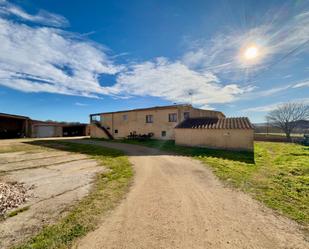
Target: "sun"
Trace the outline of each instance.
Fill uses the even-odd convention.
[[[259,64],[263,63],[266,56],[270,53],[270,49],[262,38],[257,39],[249,41],[249,37],[247,40],[248,41],[244,41],[237,53],[237,60],[240,66],[246,68],[251,68]]]
[[[244,52],[244,55],[245,59],[250,60],[252,60],[258,57],[259,53],[259,51],[258,47],[254,46],[250,46],[246,48]]]

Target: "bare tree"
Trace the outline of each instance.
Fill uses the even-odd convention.
[[[307,120],[309,117],[309,105],[304,104],[300,103],[286,103],[281,105],[280,105],[274,110],[269,112],[266,118],[273,126],[280,128],[284,131],[288,140],[291,141],[291,134],[293,130],[296,126],[297,125],[297,121],[302,120]]]

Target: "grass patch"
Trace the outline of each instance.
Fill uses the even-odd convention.
[[[19,208],[11,212],[6,216],[9,217],[13,217],[19,214],[20,213],[24,212],[25,211],[29,210],[30,206],[24,206],[26,207]]]
[[[89,155],[103,166],[108,169],[106,172],[98,174],[92,190],[89,195],[85,197],[63,218],[55,224],[43,228],[42,231],[28,241],[21,245],[14,247],[16,249],[49,249],[70,248],[74,240],[86,234],[90,231],[95,229],[98,223],[106,212],[114,207],[121,200],[128,189],[133,174],[132,169],[127,157],[121,152],[116,150],[94,145],[75,144],[67,142],[51,141],[33,141],[32,145],[46,146],[46,147]]]
[[[215,174],[226,183],[233,186],[241,189],[246,192],[251,194],[254,198],[264,203],[269,207],[303,224],[309,225],[309,148],[301,145],[288,143],[255,142],[254,149],[254,154],[249,152],[240,152],[178,146],[172,141],[151,140],[147,141],[123,140],[120,142],[142,145],[180,154],[193,157],[201,161],[210,166]]]
[[[3,144],[5,145],[0,145],[0,153],[4,153],[21,152],[33,152],[39,149],[38,148],[38,147],[27,144],[11,144],[7,145]]]

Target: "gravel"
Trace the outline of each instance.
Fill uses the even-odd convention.
[[[27,189],[24,185],[24,184],[16,182],[0,182],[0,215],[4,215],[7,211],[11,209],[16,208],[27,200]]]

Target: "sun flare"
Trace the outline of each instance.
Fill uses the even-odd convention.
[[[256,58],[257,56],[258,58],[259,52],[259,51],[257,47],[255,46],[251,46],[249,47],[248,47],[245,49],[244,56],[247,60],[251,60]]]

